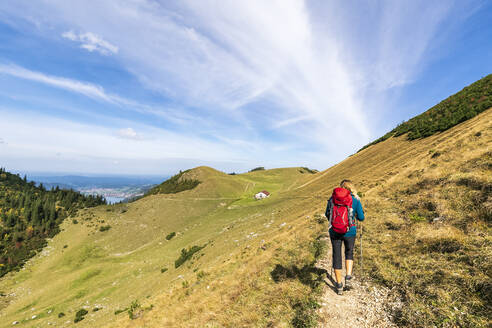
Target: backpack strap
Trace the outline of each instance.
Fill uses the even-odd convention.
[[[328,202],[329,206],[329,218],[328,216],[329,223],[329,227],[330,229],[332,225],[333,213],[333,204],[334,206],[333,200],[331,197]]]

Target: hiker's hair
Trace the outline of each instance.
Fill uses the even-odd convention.
[[[340,185],[341,187],[347,189],[357,198],[359,198],[358,194],[357,196],[357,191],[354,185],[351,180],[345,179],[340,183]]]

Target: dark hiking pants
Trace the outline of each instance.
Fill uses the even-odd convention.
[[[341,249],[343,241],[345,248],[345,260],[353,260],[353,253],[355,241],[356,236],[351,236],[347,237],[339,234],[334,233],[330,235],[332,247],[333,254],[332,263],[334,269],[342,269],[342,253]]]

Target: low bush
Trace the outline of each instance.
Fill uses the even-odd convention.
[[[311,169],[307,167],[300,167],[302,168],[298,171],[301,173],[306,173],[315,174],[319,172],[319,171],[315,169]]]
[[[101,232],[108,231],[111,227],[110,225],[106,225],[104,226],[100,226],[99,231]]]
[[[452,253],[457,251],[461,249],[463,246],[461,242],[455,238],[449,237],[444,236],[444,237],[433,239],[435,240],[430,240],[426,242],[425,249],[430,252],[448,253]]]
[[[126,312],[130,309],[129,308],[125,308],[123,309],[119,309],[114,312],[115,315],[117,315],[121,313]]]
[[[165,236],[166,240],[171,240],[176,234],[176,232],[173,232],[169,233],[166,237]]]
[[[140,311],[138,311],[141,307],[140,302],[139,304],[138,300],[134,300],[131,304],[127,311],[128,314],[130,319],[132,320],[138,317]]]
[[[257,167],[252,169],[248,172],[252,172],[265,170],[265,167]]]
[[[177,268],[190,259],[196,253],[205,247],[205,245],[203,246],[197,246],[195,245],[188,249],[183,249],[182,248],[180,257],[175,261],[175,268]]]
[[[409,219],[412,221],[417,222],[424,222],[429,220],[427,218],[423,216],[418,213],[412,213],[409,215]]]
[[[88,311],[84,309],[81,309],[77,311],[75,315],[74,323],[76,323],[83,320],[85,316],[88,312]]]
[[[207,274],[207,273],[201,270],[201,272],[200,270],[197,274],[197,280],[201,280],[202,279],[209,274]]]
[[[440,156],[441,154],[441,152],[437,151],[435,152],[431,155],[431,158],[436,158]]]
[[[182,178],[185,173],[190,170],[185,170],[187,171],[182,171],[178,174],[173,176],[159,185],[155,186],[146,193],[146,195],[161,194],[173,194],[188,190],[194,189],[196,187],[201,183],[199,180],[193,179],[186,179]]]

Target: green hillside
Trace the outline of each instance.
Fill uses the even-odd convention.
[[[0,168],[0,216],[1,220],[0,227],[0,277],[12,270],[20,268],[25,261],[32,256],[46,244],[46,238],[50,238],[59,232],[59,225],[67,216],[75,214],[78,209],[100,205],[105,203],[101,197],[85,196],[75,191],[58,189],[46,190],[41,184],[38,188],[33,182],[28,183],[26,178],[23,179]]]
[[[468,86],[459,92],[453,95],[421,114],[401,124],[383,136],[362,148],[362,150],[370,146],[386,140],[391,137],[397,137],[406,134],[409,141],[410,140],[427,137],[446,130],[477,115],[482,112],[492,107],[492,73]]]
[[[79,211],[73,218],[79,222],[75,225],[72,220],[65,220],[61,227],[63,231],[49,242],[44,255],[36,257],[26,265],[25,270],[18,274],[8,275],[0,282],[0,291],[9,296],[9,291],[15,290],[16,297],[5,296],[3,310],[0,302],[0,310],[6,322],[18,321],[27,326],[40,324],[50,320],[57,322],[74,321],[76,312],[85,307],[88,301],[92,307],[102,307],[100,311],[89,313],[85,319],[78,322],[79,326],[91,327],[126,318],[125,314],[115,315],[115,311],[128,308],[134,300],[143,303],[147,299],[193,283],[198,276],[201,281],[221,281],[216,274],[234,274],[236,264],[224,269],[226,250],[240,250],[250,242],[261,242],[260,236],[267,238],[262,231],[269,232],[269,223],[280,210],[290,203],[279,195],[288,188],[307,181],[311,175],[298,168],[275,169],[235,175],[228,175],[207,167],[199,167],[185,173],[185,178],[195,178],[202,182],[196,188],[173,194],[161,194],[149,195],[132,203],[102,206]],[[271,191],[272,197],[261,201],[254,201],[253,194],[264,189]],[[238,279],[224,279],[224,283],[236,283]],[[258,213],[271,211],[276,213],[264,216]],[[271,245],[273,236],[263,243]],[[64,313],[67,317],[57,318],[58,313]]]

